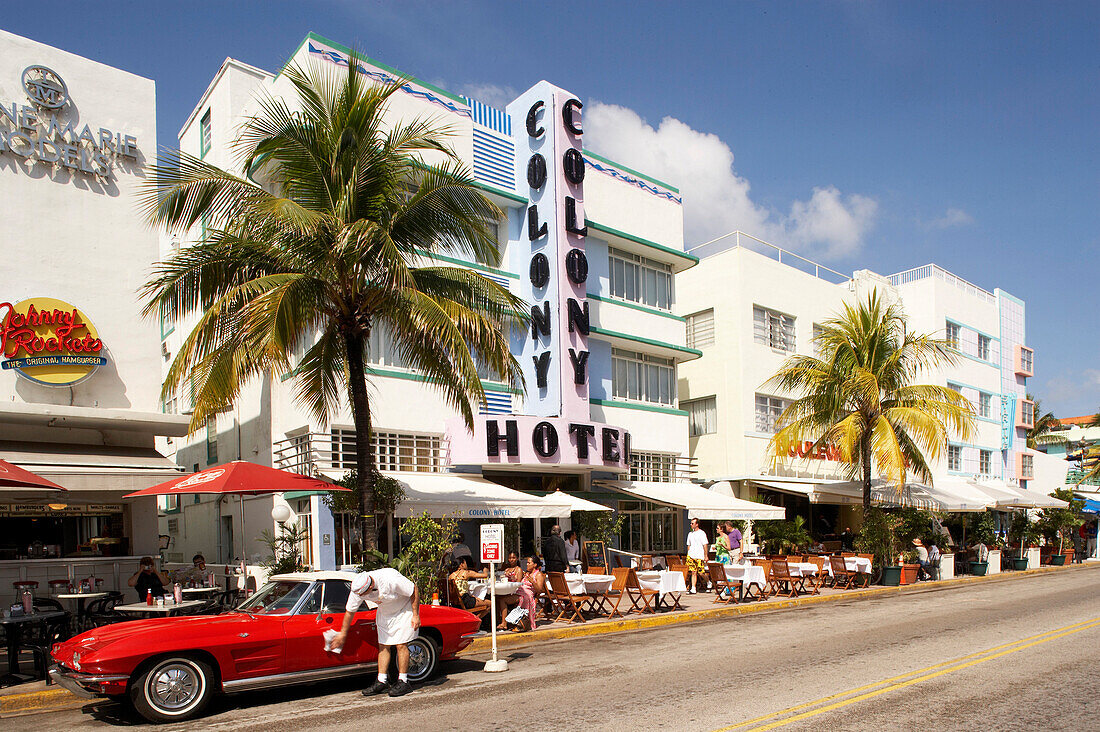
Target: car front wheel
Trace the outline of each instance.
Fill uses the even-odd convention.
[[[409,642],[408,647],[410,656],[408,674],[409,682],[422,682],[433,676],[439,666],[439,647],[435,640],[428,636],[421,635]]]
[[[143,671],[130,686],[130,698],[136,709],[141,715],[153,722],[171,722],[187,720],[201,713],[215,691],[215,675],[208,663],[188,657],[168,657],[157,660]]]

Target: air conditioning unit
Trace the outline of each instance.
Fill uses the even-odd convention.
[[[170,352],[166,341],[162,341],[161,346],[162,356],[167,360],[170,356]]]

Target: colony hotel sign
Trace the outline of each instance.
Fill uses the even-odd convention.
[[[95,129],[89,124],[79,125],[73,117],[69,102],[69,90],[60,75],[45,66],[33,65],[23,70],[21,82],[30,104],[0,100],[0,154],[11,155],[92,175],[108,177],[114,160],[121,158],[136,159],[138,154],[136,137],[101,127]]]
[[[452,464],[539,466],[586,466],[623,471],[629,466],[630,436],[627,430],[591,421],[589,394],[589,354],[590,313],[587,295],[589,265],[585,252],[584,176],[582,103],[567,92],[542,81],[515,100],[506,110],[515,119],[516,180],[525,180],[529,193],[520,240],[509,245],[529,250],[517,294],[531,305],[531,324],[518,355],[526,383],[525,414],[480,418],[471,434],[458,422],[449,427]]]
[[[32,298],[15,304],[0,302],[0,370],[14,369],[22,376],[37,383],[49,386],[71,386],[90,376],[98,366],[106,364],[107,360],[103,355],[103,344],[94,326],[78,308],[66,302],[51,298]]]

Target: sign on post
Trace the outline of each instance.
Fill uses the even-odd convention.
[[[502,561],[503,539],[504,528],[503,524],[485,524],[480,527],[481,531],[481,556],[480,558],[482,563],[498,563]]]

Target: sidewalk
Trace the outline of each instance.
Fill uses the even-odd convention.
[[[1051,572],[1074,572],[1100,568],[1100,562],[1051,567],[978,577],[968,576],[948,580],[923,582],[913,585],[897,587],[874,586],[858,590],[822,590],[821,595],[805,595],[795,599],[779,598],[726,605],[713,603],[713,594],[682,595],[681,602],[685,609],[642,615],[633,612],[625,618],[612,620],[594,619],[581,624],[549,623],[544,621],[536,630],[525,633],[498,633],[498,649],[509,649],[590,636],[645,629],[794,608],[828,602],[858,600],[898,594],[917,593],[935,589],[946,589],[981,582],[1003,582]],[[46,686],[44,680],[0,689],[0,719],[67,709],[75,709],[97,702],[80,698],[56,686]],[[478,636],[459,656],[466,657],[488,653],[491,649],[491,635]],[[7,664],[0,653],[0,663]]]

